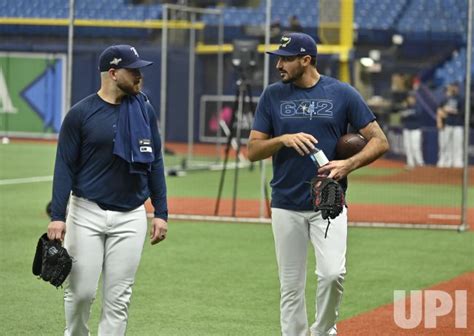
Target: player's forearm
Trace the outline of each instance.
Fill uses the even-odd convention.
[[[351,171],[358,169],[371,163],[376,160],[389,150],[389,143],[385,137],[382,138],[374,137],[367,144],[362,151],[348,159],[350,163]]]
[[[390,146],[385,134],[376,121],[373,121],[358,131],[368,140],[367,145],[360,152],[348,159],[350,164],[349,171],[353,171],[354,170],[367,165],[371,163],[380,157],[386,152],[388,151]]]
[[[250,139],[248,145],[248,159],[251,161],[256,161],[265,159],[271,156],[284,146],[280,136],[275,138],[265,139]]]

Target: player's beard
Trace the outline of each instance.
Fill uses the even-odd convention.
[[[121,90],[127,95],[136,95],[140,92],[141,86],[141,80],[139,80],[138,83],[135,81],[131,82],[125,82],[117,83],[117,87]]]
[[[282,78],[282,82],[285,83],[285,84],[294,82],[298,80],[302,77],[304,73],[304,69],[303,68],[299,68],[295,70],[294,74],[290,76],[290,75],[287,71],[286,73],[287,77],[286,78]]]

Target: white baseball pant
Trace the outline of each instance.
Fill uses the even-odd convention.
[[[448,155],[447,151],[448,151],[447,147],[449,139],[448,134],[445,127],[442,128],[438,130],[438,156],[437,167],[448,167],[448,160],[447,155]]]
[[[437,164],[438,167],[449,167],[462,168],[464,160],[463,156],[463,152],[464,130],[463,126],[452,126],[446,125],[443,129],[439,131],[439,158]]]
[[[127,326],[129,305],[136,272],[140,261],[147,230],[147,221],[145,209],[143,205],[136,209],[129,212],[120,212],[103,210],[95,203],[79,197],[71,196],[66,225],[66,232],[64,245],[74,260],[71,272],[65,284],[64,300],[66,321],[65,336],[90,336],[88,322],[92,304],[95,298],[99,279],[102,272],[102,289],[103,295],[102,309],[98,332],[99,336],[116,336],[125,335]]]
[[[312,335],[316,336],[337,335],[336,322],[338,315],[338,309],[343,295],[343,282],[346,272],[347,214],[347,207],[337,218],[331,220],[326,239],[324,238],[328,221],[322,218],[320,212],[308,211],[295,211],[272,208],[272,224],[280,282],[280,313],[281,331],[283,336],[306,336],[308,332],[308,325],[305,298],[305,290],[308,240],[313,245],[316,258],[316,273],[318,281],[316,295],[316,312],[315,321],[310,329]]]
[[[422,146],[422,129],[403,129],[403,140],[407,162],[407,166],[412,167],[419,166],[423,166],[424,164]]]

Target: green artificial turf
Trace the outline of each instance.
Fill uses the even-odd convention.
[[[11,143],[7,145],[0,145],[0,179],[7,179],[40,176],[51,176],[53,172],[56,146],[50,143]]]
[[[271,229],[269,225],[257,224],[171,223],[167,240],[156,246],[146,245],[136,281],[130,311],[129,335],[234,335],[278,335],[278,282]],[[349,232],[348,273],[345,285],[346,291],[341,309],[341,320],[392,301],[394,289],[413,290],[423,288],[474,269],[473,254],[474,234],[439,231],[350,228]],[[3,319],[2,330],[7,335],[59,335],[63,327],[62,292],[31,275],[31,264],[38,236],[45,228],[45,221],[38,220],[35,212],[27,211],[24,215],[3,223],[1,242],[1,294],[3,301],[0,312]],[[310,252],[308,267],[307,306],[310,317],[314,314],[313,300],[315,288],[314,258]],[[90,323],[92,331],[96,334],[100,305],[100,297],[94,305]]]

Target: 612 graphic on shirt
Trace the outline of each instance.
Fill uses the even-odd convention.
[[[328,100],[321,100],[315,99],[313,100],[305,100],[283,101],[280,104],[280,114],[281,118],[307,118],[311,119],[314,117],[333,117],[333,105],[332,101]]]

